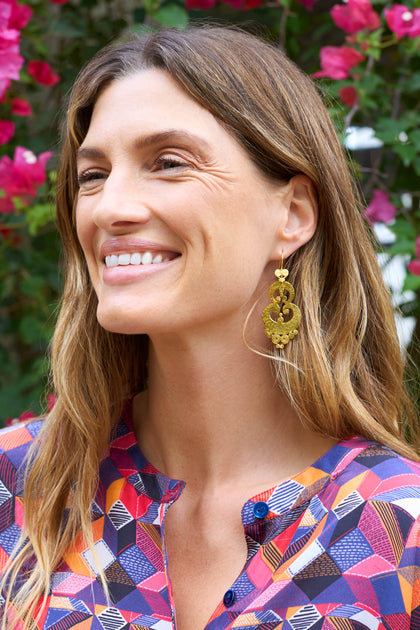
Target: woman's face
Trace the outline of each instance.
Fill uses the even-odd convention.
[[[267,182],[238,143],[209,112],[192,99],[163,71],[153,68],[114,82],[105,89],[95,105],[89,130],[79,150],[78,163],[79,191],[76,214],[77,231],[98,300],[98,320],[103,327],[114,332],[155,334],[188,331],[216,326],[242,325],[252,299],[265,274],[267,283],[271,275],[276,229],[280,210],[279,199],[283,186]]]

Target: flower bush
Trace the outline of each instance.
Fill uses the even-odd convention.
[[[66,106],[66,95],[79,69],[96,50],[124,31],[147,31],[161,25],[185,28],[191,19],[208,19],[242,24],[246,28],[264,32],[318,82],[343,141],[349,128],[363,128],[368,143],[351,151],[366,204],[366,221],[387,223],[396,240],[386,248],[389,257],[402,256],[406,271],[404,289],[412,290],[402,308],[405,315],[413,315],[420,322],[420,111],[418,95],[420,88],[420,0],[411,0],[407,5],[385,0],[196,0],[141,0],[132,3],[104,0],[0,0],[0,264],[0,418],[23,419],[22,415],[39,412],[42,393],[48,382],[48,364],[45,353],[53,327],[59,292],[59,245],[54,226],[53,202],[60,114]],[[419,363],[417,347],[412,344],[411,352]]]

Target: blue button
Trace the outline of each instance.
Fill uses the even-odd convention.
[[[231,589],[229,589],[224,595],[223,600],[223,604],[227,607],[228,607],[232,606],[236,598],[235,592]]]
[[[255,517],[261,519],[266,517],[269,511],[269,507],[268,504],[262,501],[258,501],[260,502],[255,503],[253,507],[253,513]]]

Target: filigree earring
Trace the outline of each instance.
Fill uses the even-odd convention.
[[[297,305],[293,303],[295,293],[292,284],[286,281],[289,271],[283,268],[283,256],[279,268],[274,272],[277,279],[270,287],[269,294],[271,302],[263,311],[262,317],[265,328],[265,332],[277,348],[283,349],[286,344],[297,335],[298,331],[297,329],[301,320],[301,312]]]

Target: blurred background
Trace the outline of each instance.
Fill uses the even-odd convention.
[[[0,426],[36,415],[54,404],[54,392],[49,380],[48,346],[59,306],[60,284],[60,245],[54,222],[54,197],[60,121],[65,110],[68,92],[80,68],[99,48],[128,31],[143,32],[166,26],[182,29],[192,22],[211,20],[218,23],[238,24],[282,47],[299,66],[314,77],[337,128],[365,200],[363,211],[377,241],[379,261],[394,302],[401,346],[411,366],[419,366],[420,285],[420,0],[411,0],[405,5],[390,1],[350,0],[223,0],[65,0],[29,0],[20,4],[13,0],[0,0]],[[413,367],[409,377],[414,390],[420,378],[418,368]]]

